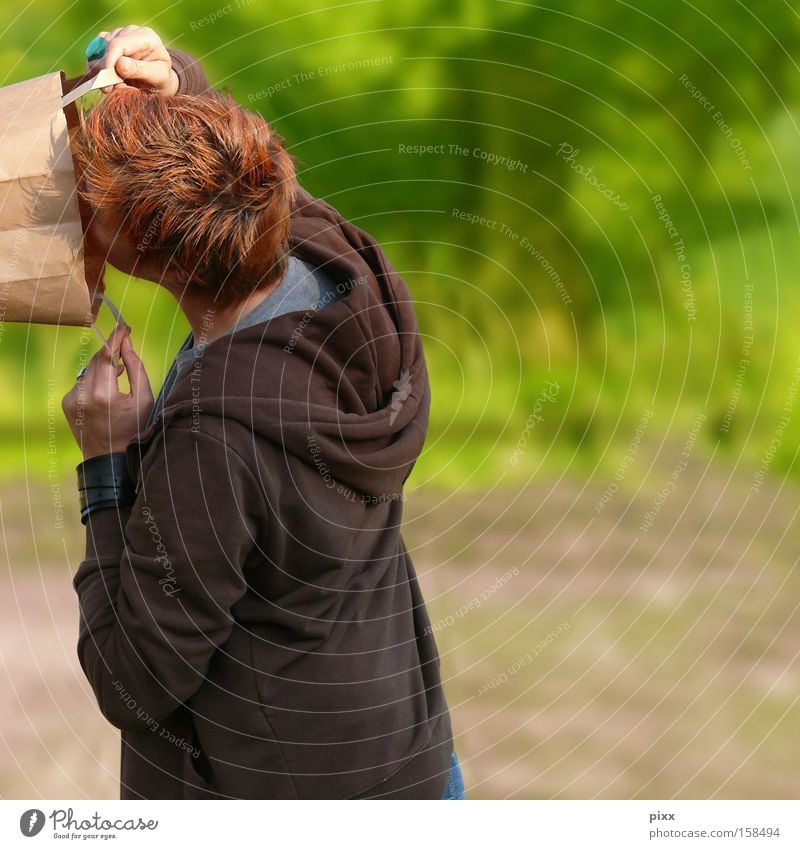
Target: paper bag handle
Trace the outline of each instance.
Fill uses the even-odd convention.
[[[121,325],[125,323],[119,310],[105,293],[102,293],[97,296],[101,302],[105,302],[107,306],[117,322],[117,326]],[[111,355],[111,350],[108,345],[108,340],[110,337],[105,337],[98,327],[95,320],[91,323],[91,327],[100,339],[103,345]],[[117,365],[118,361],[112,353],[112,364]]]
[[[113,68],[107,68],[101,70],[92,78],[74,88],[62,97],[61,104],[63,108],[67,106],[83,95],[93,90],[107,86],[113,85],[124,82],[117,74]]]

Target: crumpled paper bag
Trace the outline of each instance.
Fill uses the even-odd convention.
[[[86,326],[94,322],[100,303],[101,277],[96,268],[90,268],[88,276],[84,263],[83,236],[88,214],[79,203],[75,170],[69,143],[69,129],[79,124],[75,101],[87,91],[123,81],[110,68],[94,75],[65,80],[63,72],[53,73],[0,89],[0,115],[4,121],[0,134],[0,321]]]

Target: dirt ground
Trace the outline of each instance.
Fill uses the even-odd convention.
[[[598,511],[603,489],[564,479],[519,490],[444,495],[422,490],[408,494],[406,533],[435,630],[468,798],[799,798],[800,752],[796,742],[800,705],[800,591],[797,487],[766,485],[753,493],[750,476],[705,469],[687,470],[646,530],[641,530],[660,490],[658,473],[652,488],[628,496],[619,491]],[[117,798],[118,737],[100,716],[76,659],[77,607],[70,580],[82,555],[82,529],[67,499],[65,528],[56,528],[57,514],[47,487],[24,482],[0,488],[2,559],[0,598],[0,794],[2,798]]]

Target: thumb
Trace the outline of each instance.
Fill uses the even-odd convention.
[[[120,352],[130,384],[132,397],[139,400],[143,394],[146,396],[152,395],[149,380],[141,360],[134,351],[132,345],[129,334],[124,339],[120,347]]]
[[[142,61],[124,56],[118,59],[115,65],[116,72],[122,79],[136,82],[148,86],[159,87],[163,85],[165,72],[164,67],[165,63],[156,61]]]

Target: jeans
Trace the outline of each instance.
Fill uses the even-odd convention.
[[[465,789],[457,755],[454,750],[451,757],[451,765],[447,785],[442,800],[465,800]]]

